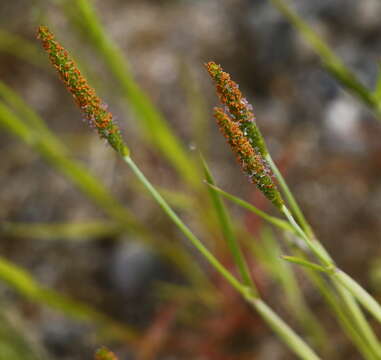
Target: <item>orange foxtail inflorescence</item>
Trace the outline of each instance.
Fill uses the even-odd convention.
[[[262,135],[256,123],[253,109],[241,92],[237,83],[232,80],[229,74],[223,71],[222,67],[214,62],[210,62],[206,64],[207,71],[216,85],[217,94],[224,108],[215,108],[214,115],[221,130],[230,145],[238,160],[243,170],[262,192],[276,207],[281,208],[283,204],[282,198],[275,184],[272,172],[266,158],[268,151]]]
[[[268,151],[263,138],[256,124],[253,108],[242,94],[237,83],[232,80],[229,74],[223,71],[222,67],[214,62],[209,62],[205,65],[207,70],[216,85],[217,94],[222,104],[225,105],[225,112],[229,115],[231,119],[239,124],[240,128],[246,136],[253,147],[264,157],[267,155]]]
[[[60,43],[56,41],[52,32],[45,26],[40,26],[38,30],[38,37],[42,42],[42,44],[49,56],[50,61],[59,74],[61,79],[73,97],[75,101],[82,111],[91,126],[96,128],[100,136],[108,141],[111,146],[118,152],[123,155],[128,155],[128,149],[123,140],[118,127],[113,119],[112,113],[107,110],[107,105],[101,101],[93,88],[89,85],[87,81],[82,75],[76,64],[67,51]]]
[[[216,107],[214,110],[214,115],[220,130],[236,155],[237,159],[241,166],[243,171],[258,188],[276,207],[281,208],[283,204],[283,201],[279,192],[272,178],[272,172],[260,153],[256,152],[243,132],[240,128],[239,124],[231,119],[229,115],[221,108]]]

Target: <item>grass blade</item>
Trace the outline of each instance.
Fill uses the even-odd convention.
[[[260,241],[250,241],[250,246],[256,257],[263,265],[268,272],[281,286],[285,294],[287,305],[290,311],[305,330],[317,348],[324,350],[325,355],[331,348],[326,334],[319,321],[309,307],[306,301],[301,288],[291,267],[288,263],[280,261],[282,250],[276,240],[273,232],[269,227],[265,226],[261,232],[261,237]]]
[[[378,73],[376,87],[374,93],[374,95],[377,101],[380,108],[381,108],[381,60],[379,61],[378,70],[379,68]]]
[[[319,291],[331,309],[348,338],[353,342],[358,350],[366,360],[374,360],[378,358],[368,344],[366,340],[357,329],[357,325],[352,321],[350,311],[346,306],[343,306],[343,301],[336,296],[336,295],[320,275],[320,274],[312,270],[305,269],[309,279]],[[301,256],[303,254],[297,254]]]
[[[258,299],[254,301],[253,300],[252,304],[265,320],[274,331],[276,333],[280,336],[289,347],[295,351],[295,352],[301,359],[316,360],[320,359],[292,330],[289,326],[262,301]]]
[[[252,287],[256,292],[255,287],[250,274],[250,271],[241,249],[239,245],[232,226],[231,219],[227,210],[221,198],[219,193],[213,188],[209,186],[209,191],[216,214],[223,234],[226,242],[237,266],[240,272],[241,277],[246,286]],[[205,160],[201,154],[201,159],[207,183],[211,185],[215,185],[215,182],[211,172]]]
[[[15,238],[22,238],[40,240],[73,239],[98,239],[108,237],[114,237],[124,232],[125,228],[122,225],[108,221],[91,221],[93,222],[70,223],[20,223],[2,222],[0,225],[0,235]]]
[[[191,242],[196,248],[211,264],[231,285],[235,289],[240,293],[246,296],[247,295],[247,291],[237,279],[231,274],[203,244],[182,221],[163,198],[152,185],[130,157],[126,155],[123,159],[129,166],[137,178],[138,178],[168,216]]]
[[[50,136],[45,136],[46,129],[42,134],[38,134],[39,125],[35,132],[22,122],[19,117],[6,106],[0,102],[0,125],[4,127],[40,153],[51,165],[57,169],[72,181],[83,192],[113,218],[119,221],[127,221],[132,225],[131,228],[139,232],[139,225],[137,225],[133,215],[115,201],[103,185],[81,164],[70,158],[64,147],[57,139]]]
[[[203,91],[201,84],[193,72],[190,65],[188,63],[184,62],[181,69],[180,76],[181,83],[184,89],[186,100],[186,104],[190,117],[190,121],[192,132],[192,138],[196,147],[204,154],[208,154],[210,141],[209,142],[210,130],[210,112]]]
[[[320,359],[310,347],[270,308],[261,300],[257,296],[252,289],[244,285],[235,278],[219,261],[203,244],[183,222],[167,203],[156,190],[134,162],[128,155],[123,158],[134,174],[143,184],[163,210],[190,241],[195,247],[206,259],[215,270],[239,293],[250,303],[283,341],[287,344],[290,349],[302,359],[309,360],[318,360]]]
[[[381,113],[378,107],[377,102],[371,91],[364,86],[358,79],[354,73],[349,70],[330,48],[315,32],[302,18],[298,16],[296,12],[291,9],[284,0],[270,0],[272,3],[290,22],[306,40],[314,51],[320,58],[323,64],[331,75],[343,85],[345,89],[349,90],[354,95],[362,102],[376,112],[378,117],[381,119]]]
[[[48,360],[48,357],[42,346],[42,341],[37,340],[34,336],[31,336],[31,327],[26,323],[9,302],[1,302],[2,309],[0,311],[0,321],[1,325],[0,330],[0,359],[13,360]]]
[[[31,275],[27,271],[20,268],[11,262],[0,256],[0,279],[10,286],[23,296],[35,302],[52,308],[61,312],[66,315],[78,320],[99,325],[105,332],[128,342],[134,344],[137,339],[137,333],[131,328],[114,320],[85,304],[72,300],[65,296],[60,295],[53,290],[47,289],[35,281]]]
[[[329,273],[330,271],[331,270],[327,268],[317,264],[313,263],[302,258],[300,258],[293,256],[285,256],[285,255],[281,258],[291,263],[293,263],[301,266],[306,267],[313,270],[325,273]]]
[[[289,223],[279,218],[269,215],[246,201],[226,192],[213,184],[207,183],[208,186],[226,198],[238,205],[254,213],[260,217],[264,220],[284,231],[294,232],[294,229],[289,224]]]
[[[308,237],[304,231],[299,226],[286,206],[283,206],[282,211],[296,231],[309,247],[311,251],[320,261],[324,266],[330,270],[326,273],[331,279],[334,285],[338,291],[347,308],[346,314],[351,322],[359,332],[362,339],[369,344],[370,350],[376,354],[379,358],[381,355],[381,346],[372,329],[362,312],[360,308],[349,293],[343,287],[347,287],[350,292],[357,290],[357,296],[359,296],[362,290],[368,296],[367,303],[373,301],[373,304],[377,304],[373,298],[359,285],[352,279],[348,276],[344,277],[346,284],[342,281],[344,280],[337,275],[345,274],[341,270],[337,268],[333,260],[320,242],[316,239]]]
[[[24,100],[14,91],[8,86],[4,82],[0,81],[0,95],[9,106],[16,110],[18,115],[24,119],[32,128],[41,133],[46,137],[47,135],[51,140],[52,137],[48,128],[45,123],[36,113],[30,106],[26,104]],[[64,152],[64,146],[57,141],[56,140],[56,146],[61,148],[59,149]]]
[[[43,57],[37,46],[25,39],[19,36],[9,32],[4,29],[0,29],[0,51],[8,53],[21,59],[29,63],[39,67],[43,67],[45,62]]]
[[[341,270],[337,270],[334,275],[334,276],[339,282],[341,284],[356,298],[358,302],[362,304],[380,323],[381,321],[381,306],[365,289],[349,276]]]

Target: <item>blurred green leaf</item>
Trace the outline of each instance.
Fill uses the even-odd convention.
[[[0,359],[9,360],[46,360],[47,357],[39,343],[30,332],[31,329],[19,318],[16,318],[16,314],[8,303],[1,302],[0,319]]]
[[[204,154],[208,154],[210,146],[210,111],[200,82],[192,70],[191,66],[185,61],[183,61],[180,73],[180,81],[185,91],[187,108],[190,115],[190,120],[192,132],[193,143],[192,145]]]
[[[39,67],[43,67],[45,63],[45,60],[43,55],[39,49],[38,46],[23,38],[19,36],[9,32],[4,29],[0,29],[0,51],[8,53],[17,57],[27,62]]]
[[[107,237],[114,237],[124,232],[125,228],[119,224],[105,221],[91,221],[93,222],[71,223],[22,223],[2,222],[0,225],[0,234],[9,237],[42,240],[42,239],[51,240],[64,238],[65,239],[97,239]]]
[[[331,75],[341,83],[345,89],[349,90],[354,95],[362,102],[375,112],[381,121],[381,112],[376,100],[375,97],[370,90],[366,88],[352,71],[348,69],[340,59],[334,53],[330,48],[304,20],[294,11],[288,6],[285,0],[270,0],[275,7],[281,12],[307,41],[311,47],[320,58],[323,64]]]
[[[107,213],[118,221],[128,223],[132,230],[140,231],[140,226],[134,218],[134,214],[130,213],[115,200],[111,196],[103,185],[81,164],[70,158],[64,146],[55,137],[46,135],[47,129],[40,133],[39,130],[43,125],[38,126],[36,130],[32,130],[19,119],[20,118],[6,106],[0,102],[0,124],[17,136],[40,153],[47,161],[75,183],[78,187],[94,201]]]
[[[381,110],[381,61],[380,59],[378,66],[378,73],[376,86],[374,94],[378,103]]]
[[[72,300],[65,296],[59,294],[52,290],[47,289],[34,280],[32,276],[27,271],[20,268],[16,265],[0,256],[0,279],[22,295],[27,298],[37,303],[48,306],[63,313],[64,314],[78,320],[90,323],[96,324],[101,327],[105,333],[128,342],[134,344],[137,339],[137,335],[136,331],[126,325],[119,323],[98,311],[83,303]]]

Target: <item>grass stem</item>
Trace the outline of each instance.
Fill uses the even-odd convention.
[[[239,292],[258,312],[269,325],[284,341],[293,352],[300,358],[306,360],[318,360],[320,359],[312,349],[270,308],[259,298],[257,293],[251,288],[244,285],[233,276],[219,261],[202,243],[184,223],[152,185],[129,155],[122,157],[135,175],[142,183],[163,210],[183,233],[206,259],[215,270],[229,282],[231,286]]]

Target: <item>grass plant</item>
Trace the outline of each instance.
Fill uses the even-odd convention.
[[[162,209],[178,228],[215,270],[238,292],[250,303],[269,325],[285,342],[293,352],[303,359],[320,359],[314,351],[261,299],[255,286],[251,281],[244,261],[236,243],[232,237],[228,238],[231,249],[234,249],[235,258],[239,265],[246,283],[242,283],[233,276],[187,226],[174,211],[146,177],[131,157],[130,150],[122,137],[119,129],[112,120],[112,115],[83,77],[67,51],[55,40],[54,36],[47,27],[41,26],[38,35],[42,42],[44,48],[47,52],[50,60],[67,88],[72,94],[77,104],[81,109],[89,122],[90,126],[96,129],[101,138],[105,138],[110,145],[123,159],[137,178],[143,185]],[[281,206],[280,196],[276,190],[272,190],[272,183],[270,178],[263,183],[269,187],[264,190],[269,199],[278,206]],[[253,167],[261,166],[263,164],[254,162]]]
[[[214,62],[206,63],[206,69],[214,84],[221,104],[213,110],[216,124],[237,159],[242,171],[279,215],[275,216],[220,188],[203,155],[199,159],[188,151],[161,113],[135,80],[127,60],[118,46],[107,34],[89,0],[71,0],[61,2],[72,23],[83,33],[119,84],[124,98],[133,110],[141,126],[144,140],[164,157],[190,190],[190,195],[156,186],[143,171],[135,157],[135,148],[130,149],[108,106],[98,95],[69,53],[46,26],[39,26],[38,37],[54,68],[88,123],[119,157],[120,163],[126,165],[139,184],[134,189],[151,197],[183,237],[189,241],[206,266],[188,252],[182,241],[174,241],[152,231],[110,193],[106,186],[81,163],[76,160],[64,142],[52,132],[38,114],[25,103],[22,98],[4,83],[0,82],[0,125],[32,148],[55,169],[66,177],[105,213],[109,219],[72,224],[61,223],[47,224],[3,223],[0,229],[1,234],[10,238],[27,237],[31,239],[95,239],[130,232],[173,264],[183,274],[185,285],[161,284],[160,290],[167,298],[176,293],[183,302],[204,301],[204,305],[218,307],[224,294],[217,294],[218,287],[213,283],[216,273],[260,316],[296,357],[308,360],[322,359],[334,353],[335,344],[331,343],[327,331],[307,302],[294,270],[306,277],[325,301],[344,332],[364,359],[371,360],[381,359],[381,345],[371,321],[362,311],[366,310],[375,322],[381,322],[381,307],[378,301],[352,277],[341,269],[317,237],[273,158],[259,128],[253,109],[229,74]],[[43,286],[27,271],[1,256],[0,261],[0,279],[27,299],[52,308],[81,321],[97,324],[103,334],[117,338],[136,349],[140,346],[140,335],[136,330],[113,319],[99,311]],[[311,28],[281,0],[271,0],[309,42],[329,72],[348,90],[379,117],[381,113],[381,76],[374,91],[366,88]],[[296,320],[297,330],[274,310],[256,282],[252,267],[252,255],[279,285],[284,295],[283,301]],[[0,31],[0,48],[41,67],[41,57],[34,46],[11,34]],[[258,242],[240,228],[239,221],[230,213],[227,200],[251,212],[266,222]],[[190,102],[200,109],[193,115],[196,119],[204,117],[202,99],[191,87]],[[199,215],[201,226],[193,231],[183,219],[188,208],[192,216]],[[103,347],[95,355],[95,360],[117,360],[116,355]],[[212,232],[222,242],[214,241],[213,236],[196,235],[202,230]],[[230,264],[220,256],[221,248],[226,248]],[[198,119],[202,127],[206,127],[202,120]],[[277,231],[275,236],[270,227]],[[203,135],[196,136],[203,141]]]

